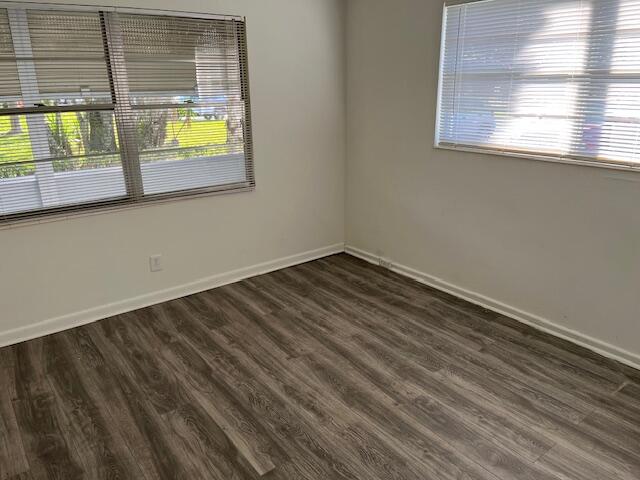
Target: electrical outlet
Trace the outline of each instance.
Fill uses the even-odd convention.
[[[150,270],[152,272],[159,272],[163,270],[162,257],[162,255],[152,255],[154,256],[150,256],[149,260]]]

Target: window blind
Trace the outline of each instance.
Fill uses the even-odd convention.
[[[77,10],[67,7],[22,8],[16,4],[0,5],[0,221],[106,206],[145,202],[172,197],[251,188],[254,184],[245,24],[238,18],[193,17],[123,11]]]
[[[482,0],[468,3],[455,2],[445,6],[440,74],[439,105],[436,143],[443,147],[484,149],[488,151],[542,156],[640,168],[640,0]]]

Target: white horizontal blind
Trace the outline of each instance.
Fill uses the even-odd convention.
[[[244,22],[237,20],[67,9],[25,8],[10,3],[5,9],[0,3],[0,222],[91,207],[149,201],[169,197],[248,188],[254,186],[245,29]]]
[[[81,202],[95,202],[123,198],[126,194],[121,159],[114,129],[114,117],[103,32],[99,12],[10,9],[0,9],[0,141],[0,214],[7,215],[69,206]],[[76,176],[77,182],[68,181]]]
[[[441,71],[437,142],[441,146],[474,148],[640,167],[640,0],[485,0],[446,6]]]
[[[212,182],[230,184],[247,181],[244,161],[245,136],[243,130],[246,105],[244,98],[238,36],[243,35],[237,22],[232,21],[160,16],[119,14],[118,20],[121,31],[130,102],[132,106],[131,116],[126,118],[135,129],[144,192],[157,194],[186,188],[207,187]],[[206,165],[207,169],[200,169],[197,175],[189,168],[176,168],[187,165],[183,161]],[[154,163],[173,167],[160,172],[152,168]],[[232,158],[232,161],[220,161],[219,157]]]

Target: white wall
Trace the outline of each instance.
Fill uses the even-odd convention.
[[[487,297],[490,304],[507,306],[520,317],[640,365],[640,174],[495,156],[437,150],[433,148],[442,6],[442,0],[349,0],[347,24],[348,167],[347,190],[347,244],[386,258],[453,285],[459,290]]]
[[[220,274],[344,243],[345,96],[344,79],[344,0],[183,0],[178,4],[168,0],[110,0],[97,3],[247,16],[257,191],[189,200],[43,224],[0,230],[0,344],[70,325],[71,320],[78,322],[108,313],[112,306],[135,306],[137,298],[161,298],[187,285]],[[165,271],[155,274],[149,273],[148,256],[154,254],[164,254]]]

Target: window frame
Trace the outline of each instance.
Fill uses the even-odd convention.
[[[111,86],[111,103],[64,106],[43,106],[7,108],[1,110],[2,117],[14,114],[30,115],[71,111],[102,111],[114,113],[116,137],[121,144],[119,152],[126,191],[125,196],[74,204],[49,207],[13,213],[0,213],[0,229],[22,224],[39,223],[78,216],[91,215],[176,201],[236,193],[250,192],[256,189],[249,75],[248,46],[245,16],[127,7],[74,5],[68,4],[0,1],[0,9],[43,10],[67,12],[91,12],[99,15],[103,29],[106,65]],[[144,194],[142,183],[142,173],[135,135],[130,126],[124,126],[131,111],[148,109],[151,105],[136,105],[129,100],[129,87],[125,88],[124,97],[115,85],[122,70],[126,73],[122,39],[114,38],[114,32],[118,29],[108,25],[115,19],[117,14],[149,15],[198,19],[231,21],[235,24],[238,47],[238,64],[242,99],[244,103],[243,120],[243,151],[246,180],[242,182],[158,193]],[[151,106],[175,109],[185,105],[173,103],[164,103]],[[118,48],[122,58],[118,58]]]
[[[504,148],[458,145],[440,141],[440,124],[442,108],[442,96],[444,81],[444,67],[446,44],[447,8],[467,4],[488,2],[493,0],[444,0],[441,23],[439,64],[438,63],[438,80],[436,104],[436,111],[434,141],[433,149],[480,154],[540,161],[552,163],[593,167],[614,170],[640,173],[640,164],[634,165],[624,161],[600,160],[594,157],[583,157],[573,154],[558,156],[532,151]],[[558,78],[563,74],[547,74],[551,78]]]

